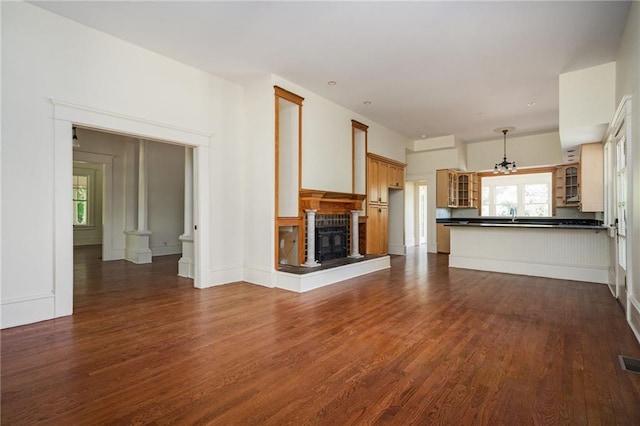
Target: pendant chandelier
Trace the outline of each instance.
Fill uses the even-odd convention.
[[[76,128],[74,125],[72,128],[73,133],[72,138],[72,147],[75,148],[79,148],[80,146],[79,138],[78,137],[76,133]]]
[[[506,174],[518,172],[517,171],[516,161],[511,162],[507,161],[506,144],[506,136],[509,131],[515,130],[515,127],[506,127],[504,128],[498,128],[494,130],[497,133],[503,133],[504,141],[504,152],[503,161],[495,164],[493,172],[495,174],[502,173]]]

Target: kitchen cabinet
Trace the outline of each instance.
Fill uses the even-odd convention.
[[[368,207],[367,212],[367,228],[366,253],[371,254],[386,254],[388,251],[388,206],[378,205],[373,205]]]
[[[604,212],[604,156],[602,142],[584,144],[580,145],[580,163],[569,164],[557,166],[556,171],[556,207],[577,207],[584,212]]]
[[[578,184],[580,191],[580,210],[584,212],[604,212],[604,159],[603,144],[599,142],[593,143],[584,144],[580,146],[580,170]]]
[[[580,190],[578,176],[580,167],[579,163],[561,165],[556,167],[556,182],[555,186],[556,192],[556,207],[577,207],[580,203]]]
[[[388,182],[389,165],[386,163],[376,159],[368,158],[367,163],[367,198],[369,203],[382,204],[388,204],[388,191],[389,187]]]
[[[389,200],[389,190],[396,190],[404,188],[404,164],[373,154],[367,154],[367,210],[366,233],[366,254],[386,254],[388,251],[388,222]]]
[[[437,240],[437,253],[450,253],[450,227],[449,227],[442,223],[438,223],[437,226],[436,238]]]
[[[436,207],[463,208],[476,208],[478,205],[478,180],[477,173],[451,170],[446,169],[436,170]]]
[[[389,164],[388,175],[388,182],[389,188],[398,189],[404,189],[404,167],[391,164]]]

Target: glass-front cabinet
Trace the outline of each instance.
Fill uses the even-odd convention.
[[[478,204],[478,180],[477,173],[443,169],[436,171],[437,186],[436,203],[436,207],[465,208],[475,208]]]
[[[562,165],[556,168],[556,206],[565,207],[571,207],[578,206],[580,202],[579,171],[579,163],[574,164]]]

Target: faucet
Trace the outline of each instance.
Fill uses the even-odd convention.
[[[517,209],[513,207],[511,207],[510,210],[511,217],[511,221],[513,224],[516,220],[516,215]]]

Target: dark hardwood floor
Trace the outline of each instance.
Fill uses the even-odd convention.
[[[1,420],[3,425],[155,424],[285,425],[415,424],[492,425],[559,424],[640,425],[640,376],[620,369],[617,356],[621,354],[640,359],[640,347],[625,322],[623,313],[604,285],[447,268],[447,257],[418,250],[405,257],[392,257],[393,268],[303,294],[239,283],[202,290],[193,289],[191,281],[176,276],[178,256],[156,257],[152,265],[133,265],[123,261],[101,262],[98,246],[76,250],[74,316],[1,331]]]

